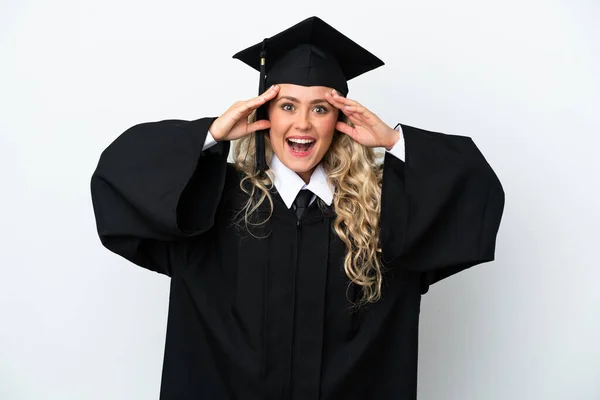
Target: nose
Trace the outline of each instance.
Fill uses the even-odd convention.
[[[296,129],[300,131],[307,131],[311,129],[312,127],[309,117],[306,113],[298,113],[294,124],[295,128]]]

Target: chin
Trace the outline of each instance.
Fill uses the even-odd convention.
[[[292,159],[285,157],[280,159],[289,169],[297,173],[303,173],[311,171],[320,163],[318,161],[300,160]]]

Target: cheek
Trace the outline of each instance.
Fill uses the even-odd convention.
[[[270,130],[272,138],[282,138],[286,132],[289,128],[290,123],[286,120],[285,116],[279,115],[281,114],[276,111],[270,115],[270,120],[271,126]]]
[[[335,133],[335,128],[337,120],[337,118],[333,119],[330,119],[323,121],[320,125],[321,138],[323,142],[330,143],[332,140]]]

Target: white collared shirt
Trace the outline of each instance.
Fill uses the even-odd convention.
[[[332,202],[335,189],[328,179],[325,171],[321,164],[318,165],[311,176],[309,183],[307,185],[300,176],[282,163],[274,153],[270,165],[274,175],[274,185],[283,200],[288,208],[292,208],[295,199],[300,190],[309,189],[313,194],[310,204],[318,197],[325,203],[330,206]],[[395,129],[400,133],[400,138],[391,150],[385,150],[404,162],[405,153],[405,144],[400,123]],[[203,148],[204,151],[217,143],[209,130]]]
[[[282,163],[274,153],[270,165],[274,175],[274,184],[277,190],[287,207],[291,208],[299,192],[304,189],[310,190],[313,194],[309,205],[318,197],[325,203],[330,206],[333,200],[334,187],[327,178],[327,174],[321,164],[317,165],[311,176],[307,185],[300,176]]]

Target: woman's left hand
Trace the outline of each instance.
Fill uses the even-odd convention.
[[[326,100],[345,114],[354,125],[354,127],[342,122],[337,121],[336,129],[350,136],[357,142],[368,147],[385,147],[388,151],[394,146],[399,139],[399,132],[394,130],[382,121],[379,117],[357,102],[339,95],[334,89],[331,93],[326,93]]]

